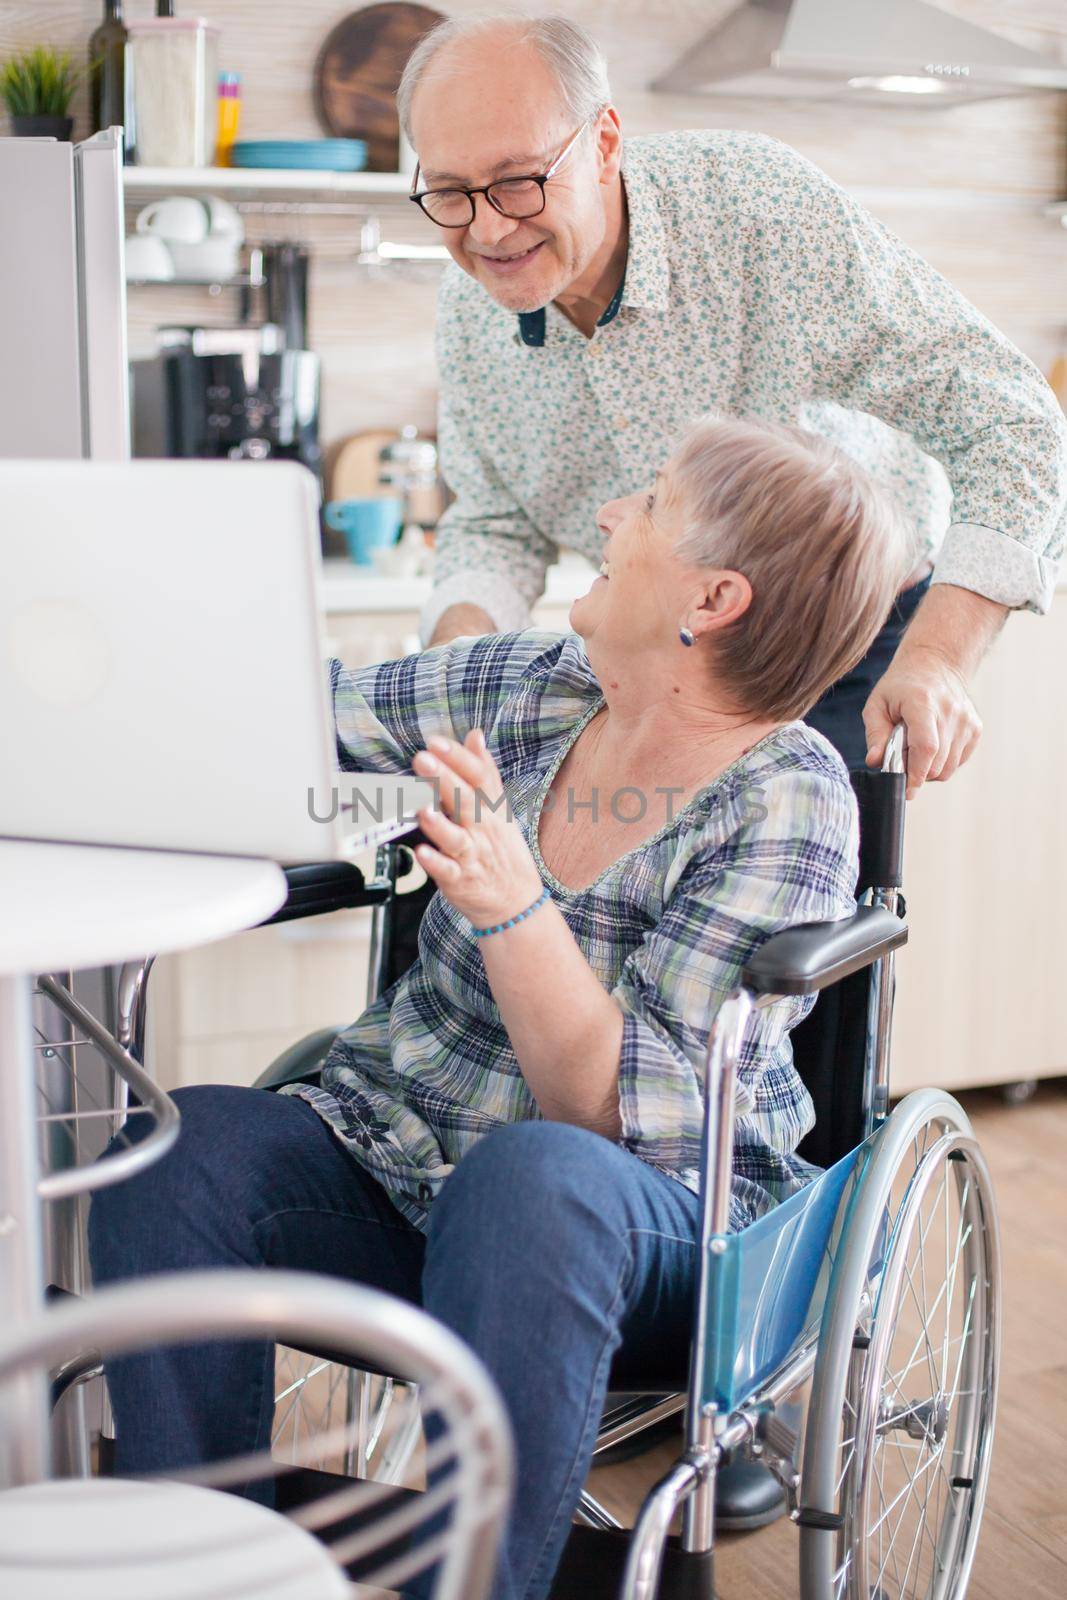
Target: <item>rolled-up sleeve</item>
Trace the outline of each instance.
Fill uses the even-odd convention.
[[[766,939],[788,927],[852,914],[858,841],[855,804],[847,779],[809,770],[778,773],[757,796],[745,799],[737,827],[716,847],[697,854],[687,866],[666,903],[661,921],[627,961],[612,995],[625,1013],[619,1070],[620,1144],[693,1187],[698,1170],[703,1120],[705,1060],[709,1030],[722,1003],[739,984],[743,966]],[[789,997],[753,1012],[739,1063],[736,1172],[773,1193],[778,1177],[774,1153],[791,1153],[811,1122],[810,1099],[793,1067],[788,1032],[812,1007],[811,997]],[[765,1153],[746,1171],[746,1146]]]
[[[499,631],[516,631],[528,627],[531,608],[543,593],[547,568],[557,558],[557,547],[531,520],[499,475],[481,428],[469,417],[464,401],[462,346],[469,333],[452,320],[461,316],[443,288],[438,313],[437,349],[440,384],[438,415],[438,442],[442,476],[456,498],[439,520],[435,548],[434,587],[420,617],[420,636],[425,644],[444,611],[454,604],[471,603],[487,611]],[[521,427],[521,418],[506,421],[509,428]]]
[[[908,435],[944,467],[953,493],[952,520],[935,566],[933,581],[961,585],[1009,607],[1048,610],[1067,531],[1067,425],[1053,394],[1035,366],[930,265],[803,157],[779,145],[774,163],[774,192],[750,194],[751,260],[764,291],[769,337],[780,337],[799,352],[812,394],[871,414]]]
[[[560,649],[560,635],[529,630],[523,633],[459,639],[421,653],[358,670],[347,669],[336,659],[328,663],[339,770],[395,774],[408,772],[415,754],[436,734],[462,739],[478,727],[490,738],[500,707],[524,679],[536,657]]]

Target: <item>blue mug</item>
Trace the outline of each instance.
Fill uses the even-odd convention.
[[[402,501],[397,497],[351,499],[329,502],[325,509],[325,519],[328,526],[344,535],[351,559],[357,564],[371,565],[373,550],[389,546],[396,542],[400,532],[402,517]]]

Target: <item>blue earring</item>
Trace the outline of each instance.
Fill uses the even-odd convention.
[[[695,642],[695,636],[688,626],[682,626],[679,631],[680,642],[687,647],[693,646]]]

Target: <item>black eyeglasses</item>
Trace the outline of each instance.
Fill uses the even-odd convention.
[[[501,214],[512,219],[526,219],[540,214],[546,206],[545,184],[558,172],[588,124],[584,122],[544,174],[518,176],[495,181],[489,185],[472,188],[450,187],[415,192],[414,185],[418,183],[419,169],[417,165],[413,182],[413,191],[409,196],[436,225],[446,228],[464,228],[475,220],[475,195],[484,194],[489,204]]]

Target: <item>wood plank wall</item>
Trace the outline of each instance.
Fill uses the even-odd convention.
[[[1046,371],[1067,341],[1067,230],[1042,215],[1042,203],[1067,196],[1067,94],[998,101],[943,112],[855,108],[655,95],[645,85],[696,41],[733,0],[570,0],[565,12],[590,27],[606,51],[624,127],[633,134],[698,126],[741,127],[766,132],[796,146],[842,183],[856,189],[875,214],[927,257]],[[435,389],[432,343],[436,271],[399,267],[370,272],[353,264],[360,229],[355,218],[254,218],[248,224],[253,238],[301,238],[312,250],[312,340],[324,360],[324,437],[327,442],[364,427],[414,422],[432,427]],[[243,135],[317,136],[311,92],[312,65],[323,37],[349,7],[331,0],[204,0],[195,7],[222,27],[221,63],[243,74]],[[1066,0],[940,0],[943,8],[1067,62]],[[0,60],[15,48],[46,40],[81,52],[102,8],[98,0],[55,0],[34,4],[0,2]],[[150,350],[154,328],[162,322],[226,322],[236,314],[231,296],[214,303],[201,290],[135,289],[130,298],[131,345],[136,354]],[[429,237],[407,204],[395,202],[381,213],[386,238]],[[127,16],[151,15],[151,0],[127,0]],[[79,135],[87,128],[83,94],[77,105]],[[453,11],[473,10],[477,0],[454,0]]]

